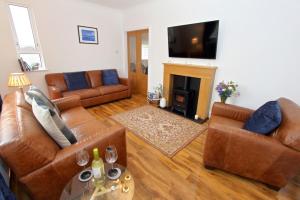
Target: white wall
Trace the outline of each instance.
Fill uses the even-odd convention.
[[[267,101],[275,99],[281,96],[290,98],[300,104],[300,86],[299,82],[300,76],[300,22],[299,17],[300,1],[296,0],[283,1],[279,0],[244,0],[240,1],[234,0],[163,0],[165,1],[157,0],[150,3],[128,9],[123,12],[124,18],[124,31],[139,29],[148,27],[150,31],[149,74],[149,89],[163,81],[163,62],[170,62],[209,65],[218,66],[215,85],[220,81],[225,80],[232,80],[237,82],[240,86],[241,96],[232,100],[233,103],[244,106],[255,108]],[[199,22],[216,19],[220,20],[217,60],[185,59],[173,59],[168,57],[167,27],[177,25]],[[219,100],[217,93],[213,92],[213,101]]]
[[[122,17],[120,11],[101,6],[97,4],[91,3],[81,0],[13,0],[9,1],[29,5],[33,10],[46,65],[49,71],[43,72],[25,72],[34,84],[46,91],[46,86],[44,76],[45,73],[73,71],[106,68],[117,68],[123,77],[124,76],[123,63],[123,46]],[[7,4],[7,0],[0,0],[0,69],[0,92],[2,95],[11,90],[7,86],[8,75],[12,72],[19,72],[20,70],[17,60],[17,57],[9,21]],[[97,27],[99,35],[99,45],[93,45],[79,44],[78,39],[77,25]]]

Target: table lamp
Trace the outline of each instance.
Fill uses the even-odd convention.
[[[23,93],[23,88],[24,86],[28,86],[32,84],[31,83],[30,81],[24,73],[12,73],[9,75],[8,86],[11,87],[19,87],[22,93]]]

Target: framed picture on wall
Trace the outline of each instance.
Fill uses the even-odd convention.
[[[98,29],[93,27],[82,26],[78,25],[78,31],[79,39],[79,43],[86,44],[99,44],[98,39]]]

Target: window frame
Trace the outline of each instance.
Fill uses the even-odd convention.
[[[21,58],[20,54],[39,54],[40,58],[41,65],[38,69],[29,71],[43,71],[47,70],[44,60],[43,53],[41,45],[38,34],[37,27],[35,19],[33,12],[33,10],[30,5],[26,4],[11,2],[7,2],[7,9],[9,17],[9,20],[11,28],[13,38],[15,47],[16,48],[17,58],[19,59]],[[12,13],[10,9],[10,6],[15,6],[25,8],[27,9],[29,18],[30,25],[33,36],[33,39],[35,44],[35,48],[28,47],[24,48],[20,47],[18,38],[15,25],[13,20]]]

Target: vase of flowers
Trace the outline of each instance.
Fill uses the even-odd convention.
[[[162,84],[158,84],[158,86],[156,86],[152,89],[154,89],[154,92],[157,96],[157,98],[161,98],[163,95],[163,89]]]
[[[234,95],[239,96],[239,92],[237,90],[238,85],[232,81],[230,81],[226,83],[224,81],[220,82],[217,86],[216,89],[220,97],[222,103],[226,103],[226,100],[230,97]]]

